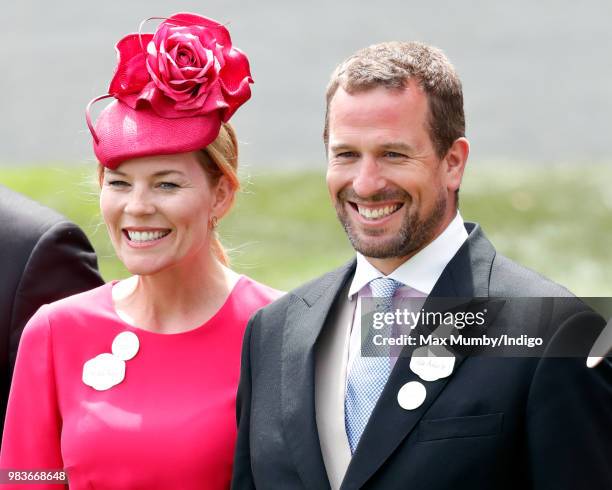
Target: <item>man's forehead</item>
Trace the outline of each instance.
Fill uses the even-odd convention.
[[[403,88],[387,88],[381,86],[364,90],[355,91],[350,93],[340,86],[330,102],[330,119],[345,117],[358,118],[371,116],[375,117],[386,113],[391,115],[400,114],[408,108],[416,109],[427,106],[427,98],[421,87],[415,83],[411,83]]]
[[[334,103],[337,99],[348,99],[352,98],[361,99],[364,95],[383,94],[393,98],[400,98],[408,96],[426,96],[425,91],[417,79],[407,79],[403,87],[387,86],[383,84],[370,86],[358,87],[345,87],[339,85],[330,102],[330,108]]]
[[[426,97],[418,85],[411,85],[402,89],[390,89],[379,87],[364,91],[349,94],[344,88],[339,88],[330,105],[329,121],[330,141],[345,136],[365,130],[372,131],[395,132],[402,132],[410,128],[415,129],[424,125],[428,110]]]

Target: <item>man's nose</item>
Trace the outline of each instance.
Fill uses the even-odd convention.
[[[379,164],[374,157],[369,156],[365,156],[358,165],[357,174],[353,181],[353,190],[361,197],[365,198],[373,196],[385,188],[386,180],[382,174],[382,170]]]
[[[135,185],[129,193],[127,201],[124,209],[125,213],[136,216],[143,215],[149,215],[155,213],[155,207],[151,191],[145,186]]]

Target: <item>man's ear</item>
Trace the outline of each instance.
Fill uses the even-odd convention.
[[[221,218],[230,210],[235,198],[235,188],[224,174],[219,179],[213,190],[214,197],[211,211],[211,215]]]
[[[469,141],[464,137],[460,137],[454,141],[444,158],[444,162],[446,163],[446,176],[447,190],[453,193],[459,189],[469,154]]]

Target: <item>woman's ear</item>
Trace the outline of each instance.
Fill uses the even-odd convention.
[[[211,212],[212,215],[218,218],[223,218],[231,208],[234,201],[236,190],[226,176],[222,175],[219,179],[213,190],[213,202]]]

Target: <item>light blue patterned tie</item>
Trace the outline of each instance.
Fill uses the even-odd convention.
[[[347,388],[344,405],[345,413],[345,426],[351,451],[354,452],[375,406],[382,392],[390,373],[389,355],[373,357],[362,357],[360,351],[354,360],[348,377]],[[393,295],[402,284],[392,279],[386,278],[378,278],[370,282],[373,297],[379,298],[377,311],[391,311]],[[384,336],[390,336],[391,326],[386,326],[377,332]]]

